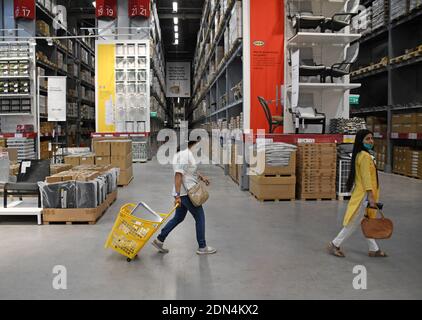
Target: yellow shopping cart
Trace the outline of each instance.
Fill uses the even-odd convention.
[[[110,248],[127,257],[128,262],[132,261],[154,233],[172,214],[177,208],[177,206],[172,209],[169,213],[156,213],[147,205],[143,202],[136,204],[127,204],[121,207],[119,214],[105,244],[105,248]],[[138,217],[140,214],[141,216],[149,215],[153,219],[145,219]]]

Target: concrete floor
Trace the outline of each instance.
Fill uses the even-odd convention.
[[[395,221],[395,233],[391,240],[379,242],[391,257],[384,259],[372,259],[367,256],[367,246],[359,230],[343,247],[348,258],[340,259],[327,255],[324,247],[340,229],[346,203],[334,201],[308,201],[259,203],[247,193],[242,191],[218,167],[206,167],[203,171],[212,178],[211,197],[205,207],[207,223],[207,242],[219,250],[216,255],[199,257],[195,254],[196,244],[193,219],[190,215],[169,237],[166,243],[170,250],[168,255],[159,254],[149,244],[143,249],[138,259],[129,263],[120,255],[103,247],[120,206],[128,202],[145,201],[158,211],[167,211],[172,205],[170,194],[173,178],[171,167],[161,167],[155,162],[134,166],[135,178],[129,187],[121,188],[116,202],[96,225],[62,225],[36,226],[34,218],[0,218],[0,231],[2,242],[0,249],[0,299],[422,299],[422,236],[422,182],[399,176],[381,175],[385,213]],[[357,264],[367,267],[367,290],[354,290],[352,283],[354,278],[353,269]],[[67,270],[67,290],[53,290],[54,265],[64,265]]]

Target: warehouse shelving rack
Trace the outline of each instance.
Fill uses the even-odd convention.
[[[296,133],[298,123],[292,112],[287,111],[303,105],[314,107],[317,111],[325,114],[327,123],[334,118],[349,118],[349,94],[351,90],[360,88],[361,83],[351,83],[349,75],[335,80],[334,83],[325,82],[321,83],[318,78],[300,77],[297,64],[302,60],[311,60],[318,64],[330,67],[334,64],[343,62],[346,57],[346,50],[353,43],[360,40],[362,35],[354,30],[349,26],[338,32],[322,32],[318,29],[311,31],[293,28],[291,18],[285,17],[285,36],[286,40],[285,51],[289,58],[285,65],[285,74],[286,84],[283,90],[284,120],[284,133]],[[321,15],[325,17],[330,17],[342,11],[345,5],[346,0],[334,1],[309,1],[285,0],[285,12],[299,11],[307,11],[312,8],[312,12],[316,15]],[[297,51],[299,56],[299,61],[294,61],[293,57],[297,57]],[[301,131],[307,132],[306,128]]]
[[[50,65],[38,60],[36,66],[45,69],[47,76],[67,76],[68,89],[72,88],[76,90],[77,96],[73,96],[67,95],[67,102],[72,102],[77,104],[77,116],[67,116],[67,121],[60,124],[64,127],[63,134],[58,135],[58,139],[68,147],[77,146],[89,146],[90,133],[95,131],[95,118],[87,118],[82,116],[81,111],[82,105],[85,105],[92,109],[90,114],[95,115],[95,102],[82,98],[82,87],[94,91],[95,85],[86,81],[81,79],[82,70],[88,71],[93,79],[95,77],[94,58],[94,51],[91,46],[80,39],[73,39],[73,48],[67,48],[57,41],[52,41],[52,45],[49,45],[46,40],[42,39],[37,40],[37,48],[41,48],[44,53],[50,51],[51,62],[55,63],[56,65]],[[52,13],[40,3],[36,2],[36,18],[42,20],[50,26],[50,30],[55,29],[52,27],[54,18]],[[59,51],[63,56],[63,66],[67,66],[70,62],[77,67],[77,74],[71,73],[57,67],[57,54]],[[76,36],[70,32],[62,29],[56,32],[50,36],[57,36],[61,35]],[[82,50],[86,51],[88,55],[88,64],[82,60]],[[76,126],[76,133],[71,141],[71,124]],[[52,135],[40,135],[41,140],[52,140]],[[41,89],[39,94],[44,95],[48,94],[46,90]],[[43,115],[40,120],[47,121],[46,115]],[[39,34],[37,29],[37,36],[46,36]]]
[[[419,76],[422,72],[422,21],[422,6],[417,7],[403,15],[392,20],[389,14],[385,21],[385,25],[364,36],[359,40],[361,48],[360,55],[351,77],[352,82],[358,81],[362,83],[362,89],[353,90],[353,93],[360,94],[361,98],[359,107],[352,109],[351,114],[358,116],[377,116],[386,119],[387,127],[387,132],[375,133],[378,138],[387,140],[387,158],[385,172],[392,172],[393,146],[402,145],[417,147],[422,146],[422,133],[401,133],[393,132],[392,123],[392,114],[401,114],[422,111],[422,83]],[[379,61],[384,57],[388,59],[380,69],[371,69],[370,64]],[[406,55],[406,49],[414,48],[420,46],[420,54]],[[374,0],[362,1],[363,5],[368,6],[372,4]],[[390,13],[391,11],[391,1],[386,0]],[[358,71],[369,66],[365,73]]]
[[[240,38],[235,41],[230,48],[225,48],[227,51],[219,64],[215,66],[215,70],[210,70],[210,64],[211,60],[216,58],[217,47],[225,47],[224,38],[224,34],[227,29],[231,15],[233,9],[236,1],[232,0],[228,0],[226,8],[222,7],[221,2],[215,1],[214,7],[211,6],[212,1],[205,2],[194,62],[194,74],[197,75],[194,80],[192,100],[190,108],[187,113],[187,118],[191,120],[191,123],[195,126],[216,121],[220,119],[224,119],[228,121],[230,117],[239,115],[243,110],[243,99],[239,98],[236,100],[231,89],[242,81],[243,73],[243,44]],[[194,111],[199,107],[201,103],[206,103],[206,112],[196,119],[193,115]],[[221,10],[225,10],[217,26],[215,25],[216,15]],[[207,44],[214,27],[215,35],[207,51]],[[201,87],[202,80],[205,80],[205,86]],[[224,95],[226,102],[221,102]]]

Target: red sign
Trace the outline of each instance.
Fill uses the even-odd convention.
[[[266,0],[265,5],[262,5],[262,0],[250,0],[250,30],[251,42],[250,46],[251,58],[251,99],[250,122],[250,128],[255,130],[264,129],[269,133],[269,122],[266,117],[265,112],[258,99],[258,95],[268,101],[273,100],[279,100],[268,104],[272,116],[274,121],[275,116],[282,116],[283,110],[282,104],[280,100],[281,95],[281,87],[284,81],[284,1],[276,0]],[[272,133],[283,133],[283,126],[278,126]]]
[[[150,15],[150,0],[129,0],[128,11],[129,17],[147,17],[147,19]]]
[[[25,19],[34,20],[35,18],[35,0],[14,0],[14,18],[17,19]]]
[[[96,3],[96,17],[99,18],[108,18],[115,19],[117,16],[117,0],[97,0]]]

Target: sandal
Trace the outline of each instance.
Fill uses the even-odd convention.
[[[369,251],[369,257],[380,257],[384,258],[389,256],[384,252],[380,250],[376,251]]]
[[[327,248],[329,253],[337,257],[339,257],[344,258],[345,256],[343,252],[331,242],[330,241]]]

